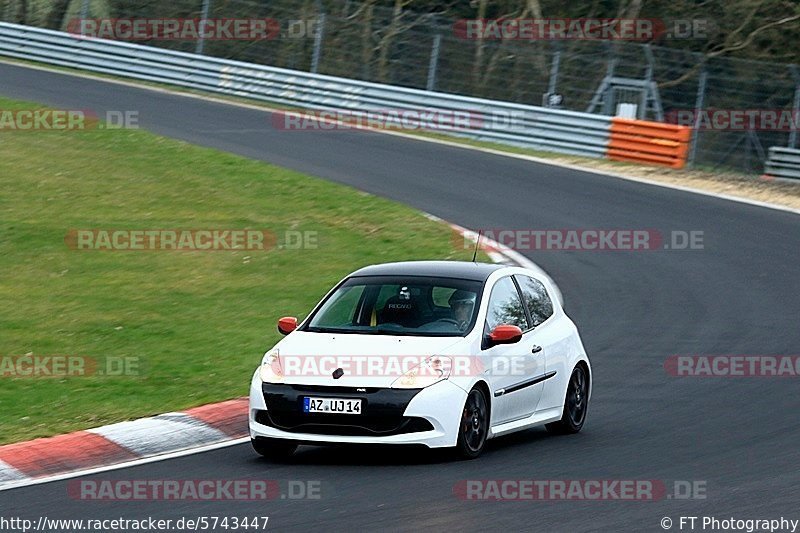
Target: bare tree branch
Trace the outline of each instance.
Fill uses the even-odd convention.
[[[768,29],[784,25],[797,20],[800,20],[800,14],[799,14],[774,21],[761,26],[750,32],[746,38],[737,44],[723,47],[712,51],[708,53],[708,57],[716,57],[730,52],[744,49],[751,44],[757,35]]]

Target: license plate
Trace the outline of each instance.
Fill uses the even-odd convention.
[[[329,398],[305,397],[303,400],[303,411],[306,413],[319,413],[342,414],[361,414],[362,399],[345,399]]]

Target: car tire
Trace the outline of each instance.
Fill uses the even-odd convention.
[[[476,387],[471,390],[466,399],[459,423],[456,450],[457,456],[462,459],[474,459],[481,454],[485,446],[489,431],[489,404],[483,389]]]
[[[252,448],[259,454],[264,457],[275,460],[282,460],[291,457],[297,448],[297,444],[291,441],[260,437],[251,439]]]
[[[557,434],[571,434],[578,433],[582,428],[584,424],[588,408],[589,394],[589,376],[586,368],[582,365],[577,365],[573,370],[567,388],[561,420],[552,423],[546,424],[546,428],[550,433]]]

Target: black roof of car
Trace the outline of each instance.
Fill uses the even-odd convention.
[[[506,266],[502,264],[481,263],[460,261],[406,261],[373,265],[362,268],[352,273],[351,277],[360,276],[429,276],[464,279],[484,282],[493,272]]]

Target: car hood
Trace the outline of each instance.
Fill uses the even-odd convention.
[[[467,343],[463,337],[427,337],[315,333],[311,332],[295,331],[275,345],[280,350],[282,378],[281,382],[291,384],[364,387],[388,387],[407,370],[414,367],[432,355],[445,355],[455,353]],[[339,367],[344,373],[336,380],[332,374]]]

